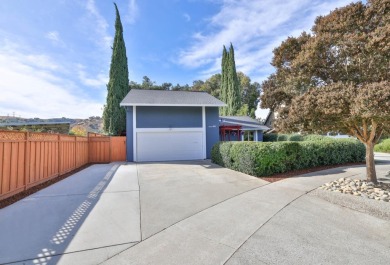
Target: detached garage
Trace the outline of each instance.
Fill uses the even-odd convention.
[[[134,161],[138,162],[155,161],[192,160],[210,158],[212,146],[219,141],[219,107],[226,106],[223,102],[205,92],[168,91],[160,90],[140,90],[132,89],[123,100],[120,105],[126,108],[126,113],[127,157],[127,161]]]

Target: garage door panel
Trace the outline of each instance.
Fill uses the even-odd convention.
[[[183,160],[203,159],[203,133],[198,131],[192,132],[184,131],[186,132],[137,132],[137,161],[160,161]]]

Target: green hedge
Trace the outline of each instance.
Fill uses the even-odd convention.
[[[384,139],[386,140],[382,140],[379,144],[375,145],[374,150],[377,152],[383,152],[390,153],[390,139]]]
[[[356,140],[344,139],[338,140],[319,141],[285,142],[220,142],[213,146],[211,154],[212,162],[225,167],[248,174],[255,176],[267,176],[288,171],[326,165],[330,165],[341,164],[351,162],[360,162],[365,160],[365,146]]]
[[[291,134],[274,134],[270,133],[272,134],[264,134],[263,139],[264,142],[271,142],[290,141],[319,141],[333,139],[331,138],[326,136],[320,135],[310,134],[312,135]]]

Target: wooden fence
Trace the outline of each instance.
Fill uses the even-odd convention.
[[[0,200],[10,196],[46,181],[69,172],[90,163],[107,163],[115,161],[126,161],[126,137],[112,137],[93,134],[86,137],[81,137],[64,135],[41,133],[18,132],[14,131],[0,131]]]

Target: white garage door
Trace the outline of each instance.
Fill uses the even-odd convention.
[[[136,147],[136,160],[141,162],[150,161],[162,161],[185,160],[203,159],[203,133],[198,131],[184,131],[174,132],[170,131],[168,132],[137,132]]]

